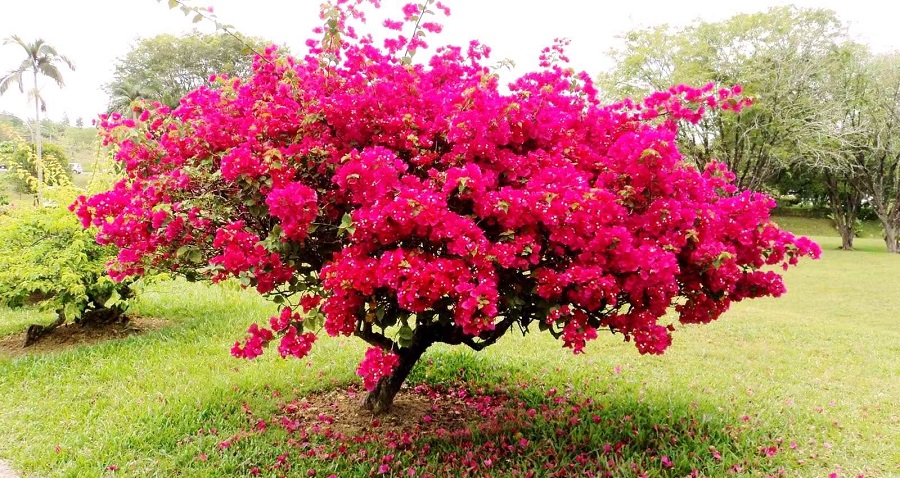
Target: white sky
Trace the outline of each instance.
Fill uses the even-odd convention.
[[[567,37],[573,41],[568,51],[574,67],[594,75],[610,67],[606,54],[616,43],[615,36],[632,29],[664,23],[683,25],[696,18],[715,21],[737,14],[764,10],[771,6],[793,3],[798,6],[829,8],[850,25],[850,34],[879,51],[900,49],[896,21],[900,16],[900,2],[876,0],[748,0],[737,2],[726,0],[631,0],[610,2],[579,0],[530,1],[524,0],[445,0],[453,15],[442,20],[446,29],[439,37],[430,36],[431,47],[441,44],[467,45],[470,39],[477,39],[493,48],[492,60],[513,59],[521,69],[533,66],[541,48],[550,45],[554,37]],[[197,26],[203,31],[213,30],[205,21],[194,25],[178,11],[172,11],[155,0],[0,0],[0,39],[16,34],[28,41],[41,37],[75,62],[77,71],[63,70],[66,86],[62,91],[52,82],[41,85],[50,117],[57,120],[67,113],[71,121],[82,116],[87,124],[103,110],[108,101],[100,86],[112,79],[114,61],[128,52],[137,37],[148,37],[163,33],[181,34]],[[318,20],[319,0],[194,0],[197,6],[213,6],[221,21],[232,24],[242,33],[262,37],[291,47],[295,53],[303,51],[303,43]],[[0,97],[0,112],[10,112],[23,117],[33,116],[33,104],[14,87]],[[0,46],[0,75],[20,64],[22,53],[17,45]],[[396,18],[405,0],[382,0],[382,11]],[[373,19],[367,27],[381,29]]]

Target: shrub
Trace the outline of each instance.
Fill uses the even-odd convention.
[[[97,244],[91,231],[85,230],[65,207],[47,207],[38,209],[24,208],[13,208],[5,215],[0,216],[0,261],[4,266],[0,271],[0,305],[11,307],[38,306],[41,310],[54,310],[58,318],[50,325],[31,325],[26,334],[26,346],[45,332],[70,320],[81,324],[121,320],[134,293],[132,281],[115,282],[105,274],[105,264],[115,255],[114,248]]]
[[[778,229],[768,218],[775,201],[761,193],[735,190],[732,174],[718,163],[701,172],[682,162],[675,141],[679,121],[698,121],[709,108],[739,111],[747,102],[737,89],[675,87],[642,100],[602,106],[589,76],[566,68],[562,43],[543,51],[540,70],[523,75],[505,92],[487,64],[489,49],[475,41],[467,48],[440,48],[426,64],[412,63],[412,53],[425,47],[423,31],[439,31],[440,25],[421,20],[421,6],[407,5],[404,20],[418,28],[411,37],[390,37],[380,49],[370,37],[357,37],[346,24],[354,9],[343,2],[324,8],[324,41],[309,41],[309,54],[301,59],[280,57],[273,46],[257,59],[249,79],[213,78],[214,83],[188,94],[174,111],[160,105],[131,120],[114,114],[101,121],[106,143],[115,145],[127,176],[108,192],[78,200],[74,206],[84,225],[99,227],[98,241],[122,248],[109,270],[118,280],[160,269],[218,281],[234,277],[280,304],[282,312],[261,326],[254,323],[247,339],[231,350],[238,357],[254,358],[277,336],[281,356],[306,356],[322,327],[330,335],[356,335],[372,345],[357,371],[371,391],[365,405],[377,413],[386,410],[416,361],[429,346],[438,342],[484,349],[511,329],[548,331],[577,353],[603,329],[620,335],[644,353],[661,354],[670,344],[674,326],[662,319],[673,307],[682,323],[705,323],[716,319],[735,301],[784,293],[781,276],[766,266],[795,264],[802,255],[818,256],[818,245]],[[405,22],[387,22],[387,27],[400,28]]]

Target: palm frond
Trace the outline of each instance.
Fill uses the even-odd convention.
[[[58,59],[65,63],[69,68],[70,70],[75,71],[76,67],[75,68],[75,63],[70,59],[64,55],[60,55],[59,54]]]
[[[12,36],[4,38],[3,43],[4,45],[11,44],[17,44],[21,46],[26,50],[29,49],[27,44],[17,35],[12,35]]]
[[[33,68],[33,62],[32,62],[30,57],[23,59],[16,71],[20,71],[24,72],[29,71]]]
[[[141,101],[151,101],[159,96],[159,91],[151,85],[126,83],[115,86],[112,91],[109,106],[108,105],[109,112],[117,112],[126,116],[133,115],[133,107]]]
[[[55,57],[60,56],[56,49],[52,46],[46,43],[42,39],[38,39],[35,43],[39,43],[38,48],[39,52],[43,54],[43,56],[51,57]]]
[[[64,81],[61,73],[57,67],[53,63],[49,61],[42,61],[37,64],[39,74],[44,76],[55,81],[60,88],[64,87]]]
[[[0,94],[4,94],[11,84],[17,83],[19,88],[21,92],[24,92],[23,75],[24,72],[21,70],[15,70],[10,72],[2,78],[0,78]]]

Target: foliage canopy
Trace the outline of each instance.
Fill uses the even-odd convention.
[[[211,75],[220,74],[241,77],[250,75],[254,52],[249,47],[262,51],[265,41],[257,38],[239,39],[227,34],[206,34],[195,31],[183,37],[166,34],[140,40],[134,48],[118,61],[115,69],[114,80],[104,87],[110,98],[109,110],[127,114],[132,109],[134,102],[139,100],[158,101],[172,107],[177,106],[179,100],[189,92],[205,84]]]

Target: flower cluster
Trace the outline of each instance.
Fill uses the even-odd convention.
[[[357,373],[363,380],[363,384],[366,389],[370,391],[374,390],[381,378],[389,376],[393,370],[399,363],[398,356],[392,353],[385,353],[383,349],[376,347],[372,347],[367,350],[364,358],[357,369]]]
[[[307,236],[309,226],[318,214],[317,198],[315,191],[299,182],[292,182],[282,188],[274,189],[268,194],[266,201],[271,215],[281,220],[282,230],[286,240],[302,242]]]
[[[247,343],[235,346],[235,355],[254,358],[275,335],[282,336],[281,355],[305,356],[321,327],[330,334],[357,335],[385,350],[402,351],[411,333],[421,341],[476,344],[493,341],[517,322],[525,330],[533,321],[578,353],[601,329],[619,333],[644,353],[661,353],[671,344],[673,327],[659,322],[674,307],[682,323],[706,323],[719,317],[735,301],[784,293],[782,278],[769,267],[795,265],[801,256],[819,256],[818,245],[778,229],[768,216],[775,203],[764,194],[735,190],[732,173],[714,161],[702,172],[685,163],[675,143],[680,122],[696,122],[713,108],[738,112],[750,103],[737,88],[677,86],[642,99],[603,106],[588,74],[569,70],[562,40],[542,53],[541,67],[502,88],[487,59],[491,50],[480,44],[438,48],[426,63],[410,62],[412,52],[425,48],[424,33],[441,30],[429,22],[410,39],[399,34],[380,47],[371,36],[357,36],[350,23],[361,16],[359,1],[325,6],[324,41],[311,41],[305,58],[282,57],[273,46],[257,59],[249,79],[218,77],[185,97],[174,111],[160,105],[144,110],[136,121],[113,114],[99,122],[107,145],[113,145],[126,175],[112,190],[76,202],[73,207],[84,224],[98,227],[98,240],[122,249],[110,269],[119,277],[163,269],[215,280],[233,277],[288,306],[299,297],[306,319],[280,316],[267,327],[252,328]],[[389,372],[397,357],[370,350],[360,369],[368,384]],[[413,4],[390,29],[417,22],[424,13]],[[403,334],[392,338],[386,331],[399,324]]]

